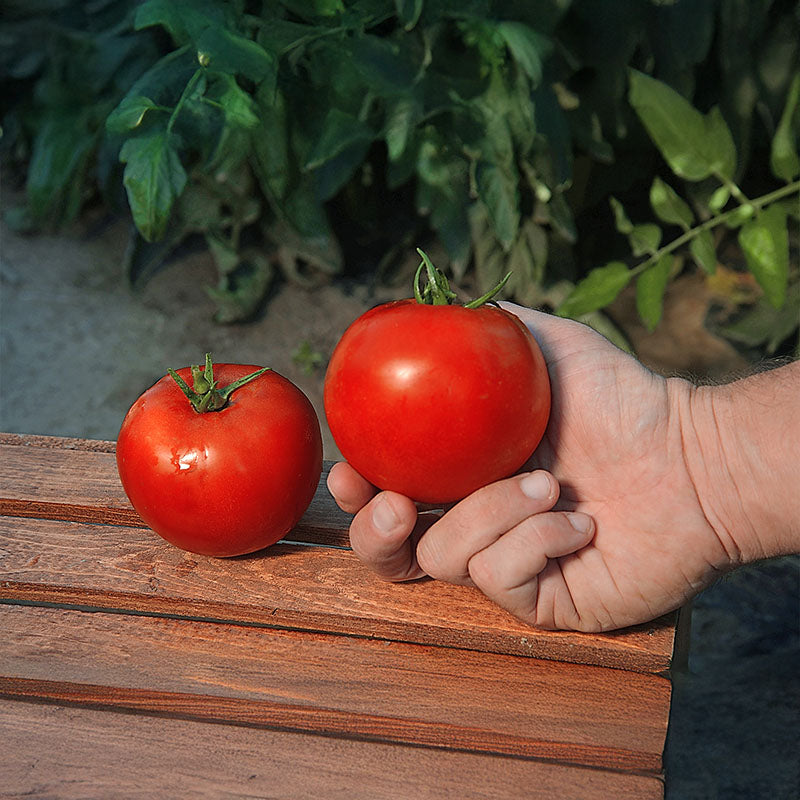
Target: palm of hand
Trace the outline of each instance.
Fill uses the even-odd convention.
[[[545,437],[529,464],[551,471],[562,485],[557,509],[584,511],[595,519],[597,533],[591,543],[574,554],[550,560],[539,578],[534,624],[542,626],[586,630],[611,629],[646,621],[677,607],[713,579],[716,563],[722,563],[722,554],[683,463],[680,426],[668,381],[651,373],[586,326],[561,321],[557,323],[515,308],[543,345],[553,388],[551,419]]]

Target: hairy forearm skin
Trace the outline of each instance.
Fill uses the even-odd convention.
[[[766,558],[800,552],[800,361],[720,386],[696,386],[679,379],[670,379],[668,383],[674,405],[678,408],[687,469],[706,517],[727,555],[729,568]]]

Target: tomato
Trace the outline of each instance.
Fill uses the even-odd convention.
[[[166,375],[137,399],[125,417],[118,438],[116,452],[119,475],[128,498],[145,523],[166,540],[180,548],[209,556],[233,556],[260,550],[285,536],[298,522],[310,503],[321,477],[322,447],[318,418],[309,400],[294,384],[274,371],[253,372],[257,367],[235,364],[212,365],[208,358],[204,374],[195,366]],[[194,390],[185,384],[194,376]],[[207,410],[196,411],[195,404]],[[228,384],[222,391],[215,387]],[[183,390],[173,375],[183,383]]]
[[[550,386],[545,360],[531,333],[517,317],[492,304],[469,307],[448,304],[452,294],[438,304],[427,304],[418,298],[390,302],[366,312],[350,325],[335,348],[326,374],[324,390],[325,411],[330,430],[344,458],[365,478],[381,489],[395,490],[417,501],[440,504],[458,500],[484,485],[515,473],[528,461],[544,434],[550,410]]]

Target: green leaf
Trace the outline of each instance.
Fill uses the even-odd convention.
[[[690,241],[689,248],[690,252],[693,257],[696,264],[706,273],[710,275],[715,274],[717,263],[716,250],[711,232],[707,229],[703,229],[698,231],[694,238]]]
[[[125,133],[138,127],[142,122],[147,111],[160,108],[157,104],[149,98],[141,95],[126,96],[106,119],[106,129],[111,133]]]
[[[190,39],[181,8],[175,3],[168,0],[147,0],[136,9],[134,24],[136,30],[141,30],[149,27],[160,26],[166,30],[177,44],[184,44]]]
[[[615,261],[593,270],[583,279],[579,283],[557,310],[558,316],[577,318],[604,307],[612,302],[629,282],[632,273],[623,262]]]
[[[126,164],[123,179],[135,224],[145,240],[151,242],[159,239],[164,235],[174,202],[186,186],[187,176],[179,157],[175,140],[164,130],[127,140],[121,149],[120,160]]]
[[[270,94],[260,88],[256,93],[257,113],[259,125],[251,137],[252,154],[251,163],[260,186],[265,195],[276,209],[280,209],[280,202],[286,194],[290,180],[290,151],[286,102],[284,94],[280,91]]]
[[[366,34],[356,37],[350,44],[348,58],[361,80],[375,92],[382,95],[408,91],[417,77],[418,66],[411,57],[412,50],[408,47],[401,47],[397,41],[373,35]],[[337,44],[338,58],[342,57],[341,46]]]
[[[731,133],[718,109],[714,109],[705,117],[690,104],[684,97],[667,85],[631,68],[629,100],[650,136],[675,174],[687,180],[698,181],[715,174],[731,179],[736,163],[736,151]]]
[[[739,227],[752,218],[756,212],[756,207],[749,203],[745,203],[737,208],[732,210],[726,218],[726,225],[732,229]]]
[[[660,177],[656,176],[651,186],[650,193],[650,203],[657,217],[663,222],[680,226],[684,230],[688,230],[694,222],[694,215],[687,203],[679,196],[672,187],[663,181]]]
[[[305,162],[304,169],[313,170],[334,158],[353,145],[371,142],[374,134],[370,127],[353,115],[334,107],[330,109],[326,115],[322,125],[322,129]]]
[[[780,308],[786,300],[789,266],[789,247],[785,213],[780,206],[774,205],[761,211],[756,218],[746,223],[739,232],[738,241],[743,250],[748,267],[762,288],[768,301],[776,308]]]
[[[715,106],[704,118],[705,132],[705,146],[713,173],[729,180],[733,179],[736,170],[737,160],[736,149],[732,134],[719,108]]]
[[[711,211],[717,213],[721,211],[727,204],[730,198],[730,188],[727,186],[719,186],[712,194],[708,201],[708,206]]]
[[[516,236],[520,219],[518,181],[503,171],[496,165],[486,161],[479,161],[476,170],[476,177],[478,194],[487,211],[496,235],[504,249],[508,251],[512,245]]]
[[[764,346],[768,354],[774,353],[781,344],[790,337],[800,324],[800,283],[795,283],[789,287],[786,301],[781,309],[777,310],[764,298],[760,299],[756,305],[746,311],[733,322],[721,328],[721,332],[725,337],[749,347],[759,347]]]
[[[260,120],[256,112],[254,97],[240,87],[233,76],[224,73],[219,76],[219,80],[224,88],[219,97],[219,103],[223,108],[226,119],[229,123],[249,130],[258,126]]]
[[[56,224],[74,219],[80,210],[83,190],[85,186],[85,173],[89,157],[94,149],[97,139],[87,128],[86,113],[71,113],[55,110],[42,121],[34,139],[26,183],[26,191],[30,212],[34,219]]]
[[[641,273],[636,282],[636,307],[641,318],[650,332],[655,329],[660,321],[663,311],[663,303],[664,295],[670,276],[673,260],[673,255],[665,254],[651,267]]]
[[[775,176],[789,182],[800,174],[800,157],[798,157],[797,146],[798,131],[794,123],[796,118],[796,110],[800,101],[800,73],[797,73],[792,81],[783,113],[772,142],[770,163],[772,171]]]
[[[251,252],[240,260],[234,269],[221,275],[218,286],[214,288],[206,288],[207,293],[217,303],[218,309],[214,319],[219,323],[226,324],[249,318],[257,310],[269,287],[274,274],[274,269],[269,259],[261,253]]]
[[[614,215],[616,230],[623,235],[627,236],[633,232],[634,227],[627,214],[621,202],[616,198],[612,196],[608,199]]]
[[[534,87],[538,86],[542,81],[543,63],[552,50],[552,43],[550,39],[540,34],[524,23],[512,21],[504,21],[497,24],[497,29],[508,47],[515,62],[523,69],[530,79]]]
[[[652,223],[636,224],[629,235],[629,242],[634,256],[639,257],[645,255],[653,255],[657,250],[660,244],[662,236],[662,232],[658,225]]]
[[[393,102],[388,103],[386,121],[384,127],[384,136],[387,146],[389,160],[394,162],[400,159],[405,151],[415,124],[421,113],[419,105],[410,94],[402,94]]]
[[[216,71],[227,72],[245,77],[256,83],[266,82],[273,87],[277,76],[277,64],[273,55],[255,42],[219,26],[210,26],[201,32],[195,43],[198,53],[198,59],[202,65]]]

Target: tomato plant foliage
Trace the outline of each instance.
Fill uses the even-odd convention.
[[[513,267],[507,293],[529,305],[543,304],[591,322],[624,285],[636,283],[637,307],[649,328],[659,323],[666,285],[687,264],[711,272],[725,233],[739,239],[749,269],[776,311],[792,301],[800,278],[782,243],[796,237],[800,115],[800,23],[793,3],[776,0],[748,4],[727,0],[672,3],[607,0],[601,4],[551,0],[254,0],[51,0],[7,5],[0,60],[3,95],[3,148],[25,171],[27,203],[8,215],[18,227],[75,219],[86,201],[99,196],[116,211],[129,210],[134,225],[127,267],[132,279],[143,280],[188,236],[202,236],[217,265],[218,283],[209,288],[222,322],[253,315],[278,273],[303,283],[357,264],[391,263],[406,241],[436,235],[457,281],[470,272],[482,292]],[[631,212],[630,230],[619,229],[620,216],[607,208],[610,195]],[[630,270],[627,282],[605,265],[623,261]]]

